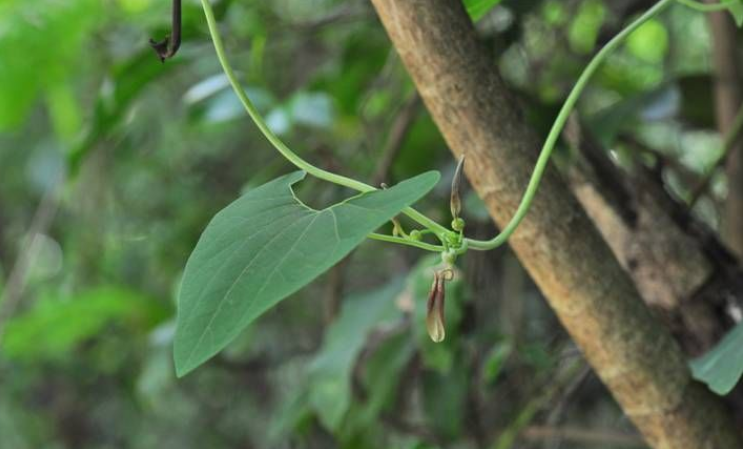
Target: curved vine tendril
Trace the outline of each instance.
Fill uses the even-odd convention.
[[[565,101],[542,147],[532,175],[519,205],[513,217],[498,235],[489,240],[480,240],[465,238],[458,232],[446,228],[411,207],[404,209],[403,213],[424,227],[426,232],[432,233],[441,241],[442,245],[433,245],[408,236],[392,236],[380,234],[369,234],[369,238],[382,241],[417,247],[424,250],[455,254],[461,254],[468,249],[481,250],[490,250],[504,244],[517,228],[527,214],[536,194],[541,180],[555,146],[564,127],[579,98],[593,75],[610,54],[619,47],[628,36],[649,20],[677,1],[684,5],[698,10],[707,11],[727,9],[739,0],[723,0],[717,4],[705,4],[692,0],[661,0],[622,30],[603,47],[587,65]],[[241,86],[226,56],[225,50],[209,0],[201,0],[210,32],[218,58],[231,85],[252,120],[267,139],[288,161],[309,174],[323,180],[362,192],[370,192],[378,189],[359,181],[327,171],[313,165],[296,154],[270,129]]]

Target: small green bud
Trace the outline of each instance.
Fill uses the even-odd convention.
[[[410,239],[415,241],[419,241],[422,239],[422,235],[420,231],[418,230],[412,230],[409,235]]]
[[[461,183],[462,173],[465,158],[466,157],[462,156],[459,161],[454,174],[452,182],[451,195],[450,202],[450,206],[452,217],[455,221],[459,217],[461,210],[462,206],[460,196],[460,187]]]
[[[451,228],[455,231],[460,232],[464,230],[465,226],[465,221],[460,217],[458,217],[453,220],[451,224]]]

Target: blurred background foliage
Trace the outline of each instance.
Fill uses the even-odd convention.
[[[291,170],[251,125],[221,72],[197,1],[184,0],[184,46],[176,58],[162,65],[146,43],[149,37],[161,38],[170,30],[168,0],[1,0],[0,5],[0,286],[5,286],[0,321],[0,448],[459,448],[560,447],[549,431],[559,425],[576,429],[564,448],[643,447],[628,421],[590,372],[508,248],[466,256],[447,297],[447,340],[438,346],[427,340],[423,317],[433,261],[415,250],[366,242],[347,260],[260,319],[221,355],[183,380],[175,380],[171,359],[175,297],[185,260],[210,217],[244,191]],[[431,216],[447,221],[448,187],[455,165],[366,0],[220,0],[216,5],[230,54],[249,93],[273,127],[297,152],[323,167],[375,183],[392,183],[428,169],[441,169],[445,180],[421,206]],[[580,115],[622,167],[668,160],[663,177],[679,199],[689,196],[690,181],[708,171],[722,144],[714,127],[710,91],[710,41],[704,15],[678,7],[641,27],[601,70],[580,103]],[[544,133],[575,79],[597,49],[651,2],[583,0],[508,0],[479,12],[478,30],[496,65],[519,96],[534,127]],[[721,175],[695,209],[698,216],[716,228],[726,180]],[[496,232],[479,200],[470,193],[464,206],[469,231],[482,238]],[[350,193],[309,179],[299,187],[299,196],[318,207]],[[572,151],[560,147],[557,162],[569,168]],[[29,270],[18,273],[29,254]]]

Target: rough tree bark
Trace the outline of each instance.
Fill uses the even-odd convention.
[[[741,448],[743,444],[721,403],[705,389],[691,379],[682,352],[666,330],[654,320],[632,282],[555,169],[551,166],[545,174],[540,191],[527,218],[510,241],[512,247],[594,369],[651,445],[656,449]],[[506,224],[516,209],[533,168],[540,142],[521,117],[514,101],[476,37],[475,31],[460,1],[424,0],[371,0],[433,117],[455,155],[466,154],[468,161],[466,172],[473,186],[486,203],[492,217],[501,227]]]
[[[713,57],[715,77],[714,87],[717,123],[720,132],[723,136],[728,133],[743,101],[743,90],[741,86],[741,73],[736,46],[736,27],[730,15],[727,11],[709,14],[709,22],[713,45]],[[728,194],[725,204],[725,211],[723,225],[723,234],[726,242],[729,246],[739,257],[743,257],[743,143],[739,142],[729,154],[725,166],[728,183]]]

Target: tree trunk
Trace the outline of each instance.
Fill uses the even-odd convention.
[[[715,77],[714,87],[717,125],[720,132],[723,136],[729,132],[743,100],[743,91],[740,84],[742,80],[736,47],[736,27],[730,14],[726,11],[709,14],[709,22],[713,45],[713,57]],[[743,257],[743,144],[739,140],[739,144],[732,148],[725,165],[728,183],[728,194],[725,204],[725,209],[723,223],[723,235],[727,244],[739,257]]]
[[[654,320],[632,282],[555,169],[551,166],[546,172],[529,214],[510,242],[514,250],[594,369],[653,447],[673,449],[699,448],[734,449],[743,445],[720,401],[691,379],[683,354],[668,332]],[[516,209],[532,172],[540,142],[526,124],[484,49],[478,43],[474,29],[459,0],[371,0],[434,119],[454,153],[467,155],[466,173],[496,222],[503,228]]]

